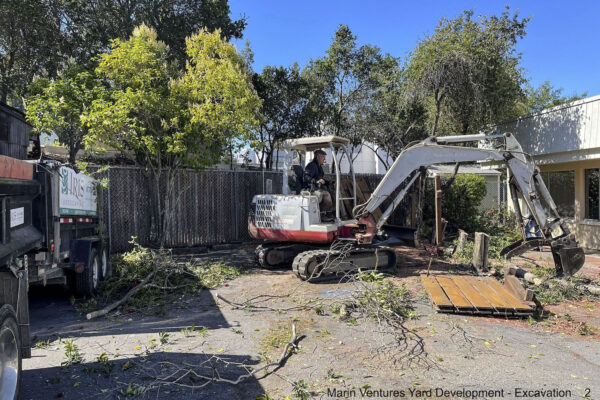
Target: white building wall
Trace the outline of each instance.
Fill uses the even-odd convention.
[[[533,155],[541,164],[599,158],[600,154],[592,149],[600,149],[600,137],[597,133],[600,129],[600,95],[548,109],[536,114],[526,116],[499,126],[500,132],[512,132],[523,147],[524,151]]]

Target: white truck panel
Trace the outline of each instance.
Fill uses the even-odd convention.
[[[94,184],[94,179],[81,173],[77,173],[72,169],[61,165],[59,172],[60,176],[59,199],[59,211],[60,215],[76,215],[97,216],[97,203],[96,188]]]

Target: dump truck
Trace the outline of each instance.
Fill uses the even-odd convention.
[[[0,399],[17,399],[20,386],[22,358],[31,357],[31,348],[29,324],[28,293],[30,285],[60,284],[68,287],[79,296],[91,296],[96,293],[100,280],[110,277],[109,248],[100,234],[95,180],[66,165],[52,161],[24,161],[0,155],[0,358]]]

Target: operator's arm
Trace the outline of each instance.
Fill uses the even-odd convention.
[[[306,166],[305,173],[305,181],[307,185],[311,183],[317,183],[319,179],[322,179],[322,175],[320,173],[319,168],[316,162],[311,162]]]

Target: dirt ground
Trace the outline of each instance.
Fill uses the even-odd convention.
[[[246,273],[213,290],[205,290],[194,296],[175,297],[165,316],[145,316],[127,312],[90,321],[78,313],[62,290],[49,288],[31,290],[30,297],[32,335],[36,337],[31,359],[23,361],[23,399],[121,399],[125,398],[170,399],[401,398],[430,399],[490,398],[600,398],[600,301],[591,299],[545,306],[545,317],[537,321],[441,314],[434,310],[420,282],[419,274],[427,270],[429,258],[425,252],[399,247],[399,270],[391,280],[399,286],[404,284],[413,295],[415,316],[394,332],[368,318],[340,318],[339,306],[354,295],[355,283],[303,283],[288,270],[271,271],[255,268],[251,246],[205,255],[248,267]],[[229,383],[205,383],[204,376],[235,380],[249,370],[278,359],[285,343],[290,340],[292,323],[297,328],[298,348],[271,374],[261,373],[236,385]],[[600,258],[590,254],[581,273],[597,278],[600,267]],[[255,304],[266,308],[252,310],[235,308],[218,299],[217,294],[230,301],[241,302],[254,298]],[[74,344],[82,358],[80,364],[62,365],[67,359],[66,347],[73,349]],[[453,265],[435,261],[431,266],[432,273],[452,273]],[[534,262],[545,264],[550,253],[525,254]],[[577,328],[584,321],[591,330],[582,336]],[[297,309],[308,303],[312,306],[307,309]]]

